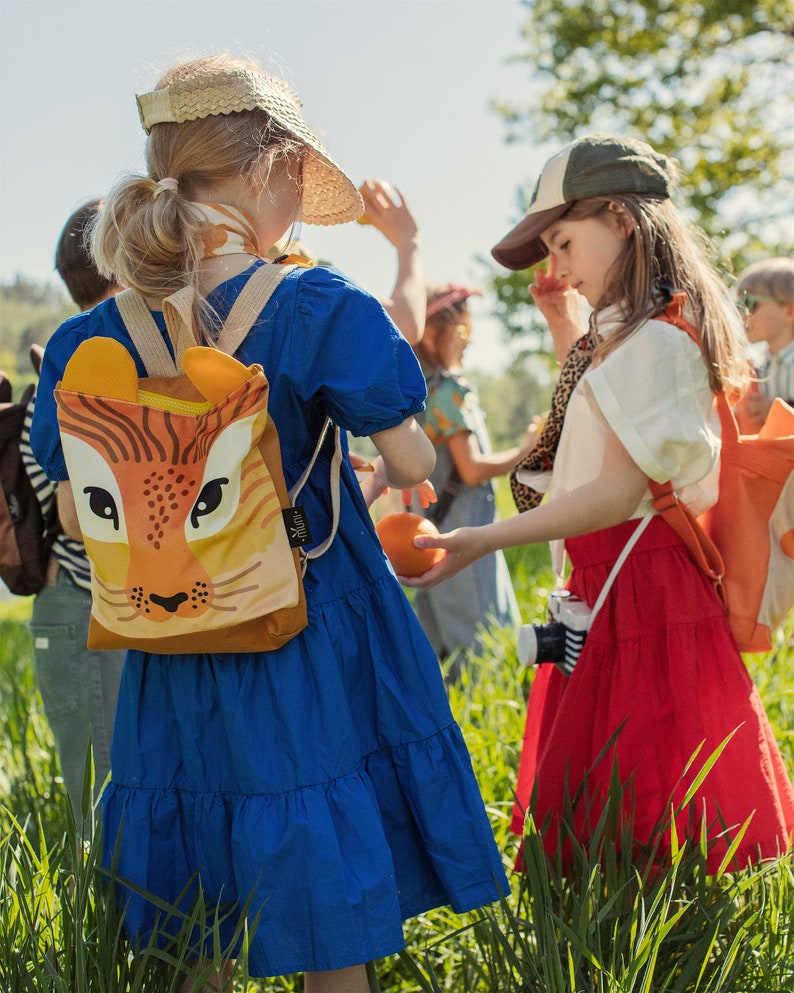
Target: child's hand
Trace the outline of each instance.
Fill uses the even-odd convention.
[[[546,269],[539,268],[535,269],[535,282],[529,288],[533,298],[542,297],[572,289],[569,283],[556,275],[556,256],[549,256],[548,264]]]
[[[429,480],[425,480],[412,489],[404,489],[401,491],[402,495],[402,500],[405,507],[410,507],[413,501],[413,495],[414,493],[422,508],[426,508],[432,504],[437,502],[436,492],[432,484]]]
[[[436,536],[425,535],[414,538],[414,545],[419,548],[442,548],[447,553],[436,565],[418,577],[408,577],[398,576],[400,583],[405,586],[420,589],[428,589],[453,576],[481,556],[482,552],[478,550],[477,534],[480,528],[464,527]]]
[[[536,446],[546,421],[546,416],[534,415],[527,429],[526,441],[521,450],[521,457],[528,455]]]
[[[538,268],[535,272],[535,283],[529,286],[530,294],[548,323],[555,341],[555,346],[558,356],[567,354],[568,349],[586,331],[582,316],[580,295],[566,280],[556,277],[556,257],[550,256],[547,269]]]
[[[772,405],[774,398],[757,392],[752,392],[744,396],[737,406],[735,412],[741,428],[744,433],[756,433],[766,420]]]
[[[371,506],[375,500],[389,492],[392,487],[386,475],[384,463],[382,457],[378,456],[371,464],[359,456],[350,453],[350,460],[356,472],[369,474],[361,480],[361,486],[367,507]],[[429,480],[425,480],[412,489],[401,489],[403,506],[409,507],[412,502],[414,494],[423,509],[438,500],[433,485]]]
[[[352,452],[349,452],[349,458],[350,462],[355,472],[374,472],[374,467],[367,459]]]
[[[365,213],[360,219],[360,223],[371,224],[384,235],[393,246],[398,249],[417,235],[418,226],[405,201],[401,191],[382,181],[367,180],[359,189],[365,204]]]

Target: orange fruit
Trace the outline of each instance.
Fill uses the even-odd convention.
[[[433,523],[423,516],[405,511],[385,515],[375,526],[383,548],[397,575],[408,577],[416,577],[427,571],[443,557],[444,551],[439,548],[416,548],[412,540],[419,535],[438,535],[439,531]]]

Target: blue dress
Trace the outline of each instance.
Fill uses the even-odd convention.
[[[188,907],[198,872],[207,907],[249,905],[249,918],[260,917],[250,942],[249,970],[252,977],[342,968],[395,953],[403,947],[402,921],[436,906],[450,905],[457,913],[476,908],[507,892],[507,881],[460,730],[451,715],[437,660],[381,549],[354,474],[344,460],[340,527],[329,552],[311,564],[305,579],[309,626],[278,651],[257,654],[163,655],[129,651],[122,677],[111,758],[113,777],[103,796],[105,861],[113,864],[119,832],[117,873],[162,900]],[[317,268],[287,275],[236,355],[243,363],[261,363],[271,384],[269,409],[279,430],[286,481],[291,486],[307,463],[326,415],[357,437],[394,427],[424,407],[425,382],[411,350],[376,301],[332,269]],[[32,435],[33,451],[51,479],[66,479],[52,392],[70,355],[86,336],[110,335],[135,353],[112,299],[62,325],[47,345]],[[315,468],[302,497],[315,541],[321,541],[330,527],[328,453]],[[157,920],[156,906],[136,892],[126,891],[128,930],[147,941]],[[220,314],[226,313],[248,276],[244,273],[218,288],[211,299]],[[231,941],[235,913],[222,928],[222,940]]]

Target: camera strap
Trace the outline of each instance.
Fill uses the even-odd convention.
[[[652,519],[653,514],[646,514],[640,521],[632,534],[624,546],[613,567],[592,609],[590,623],[591,628],[596,616],[602,607],[611,588],[619,572],[631,551]]]

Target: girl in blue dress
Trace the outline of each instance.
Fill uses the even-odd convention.
[[[365,963],[403,948],[402,920],[443,904],[461,913],[497,899],[508,887],[461,732],[451,716],[437,660],[380,548],[356,474],[344,459],[339,530],[327,553],[309,565],[305,578],[309,626],[280,649],[266,653],[193,655],[129,651],[122,679],[112,751],[112,777],[103,799],[105,858],[123,879],[169,903],[189,904],[199,879],[207,905],[244,906],[259,921],[250,939],[249,973],[260,977],[303,972],[308,993],[367,991]],[[160,300],[184,285],[194,286],[200,304],[196,324],[213,312],[223,318],[265,253],[296,221],[329,225],[355,219],[364,210],[358,191],[303,122],[298,99],[284,84],[251,65],[220,56],[179,65],[138,102],[147,142],[147,176],[127,177],[109,195],[92,240],[98,264],[145,297],[167,342]],[[425,381],[411,350],[377,302],[331,268],[292,270],[280,284],[236,354],[241,363],[262,365],[270,383],[269,409],[279,430],[287,487],[304,472],[326,416],[355,436],[370,436],[379,452],[367,488],[368,500],[387,487],[411,488],[433,470],[433,448],[413,418],[424,407]],[[47,346],[32,437],[35,454],[50,478],[58,481],[61,512],[67,527],[77,529],[52,393],[80,342],[97,334],[121,341],[146,375],[113,299],[62,324]],[[330,528],[329,456],[322,455],[300,497],[318,541]],[[156,906],[137,892],[126,891],[126,925],[145,942],[156,924]],[[237,921],[233,913],[220,930],[227,941]]]

